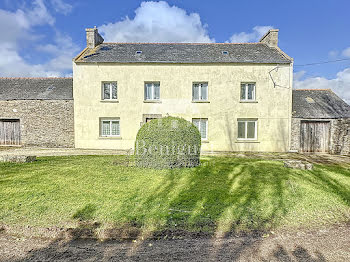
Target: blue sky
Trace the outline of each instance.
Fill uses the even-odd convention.
[[[93,1],[89,0],[0,0],[0,57],[0,76],[64,76],[71,75],[71,59],[85,47],[85,28],[96,25],[104,37],[106,41],[137,42],[248,42],[257,41],[261,34],[271,27],[280,29],[279,47],[295,60],[295,88],[331,88],[348,101],[350,101],[350,21],[349,17],[350,1],[340,0],[277,1],[273,0],[257,1],[221,1],[177,0],[161,2],[106,0]],[[347,59],[340,62],[309,66],[296,66],[309,63]]]

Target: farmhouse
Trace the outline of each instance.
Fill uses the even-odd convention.
[[[183,118],[194,123],[199,128],[202,138],[202,150],[207,151],[288,151],[290,147],[293,63],[291,58],[278,48],[278,29],[271,30],[257,43],[238,44],[220,43],[207,44],[187,43],[104,43],[96,28],[86,30],[87,46],[74,60],[73,65],[75,147],[82,148],[128,149],[134,147],[135,137],[141,125],[151,119],[169,115]]]
[[[0,145],[9,145],[14,146],[18,145],[27,146],[56,147],[74,147],[73,105],[72,86],[73,82],[72,78],[0,78]]]

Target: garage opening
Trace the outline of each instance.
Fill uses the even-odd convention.
[[[330,121],[301,121],[300,139],[301,151],[304,152],[311,152],[328,153],[330,146]]]
[[[0,119],[0,145],[11,146],[16,145],[20,145],[21,143],[20,121],[19,119]]]

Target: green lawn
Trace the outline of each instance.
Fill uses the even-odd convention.
[[[72,156],[70,157],[42,157],[33,163],[20,164],[0,163],[0,224],[20,226],[48,227],[52,226],[65,227],[75,225],[79,221],[99,221],[102,227],[118,226],[129,223],[148,230],[183,229],[192,231],[227,232],[232,230],[273,229],[317,226],[350,220],[350,168],[334,165],[316,165],[313,171],[303,171],[284,168],[282,162],[228,157],[220,157],[202,158],[202,166],[193,169],[155,170],[113,165],[113,161],[125,158],[124,156]]]

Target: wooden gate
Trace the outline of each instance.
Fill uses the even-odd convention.
[[[318,121],[301,121],[300,140],[300,146],[302,152],[329,152],[330,134],[330,122],[322,121],[324,122]]]
[[[0,120],[0,145],[19,145],[21,144],[20,133],[20,121],[16,119],[17,120],[9,120],[5,119],[7,120]]]

